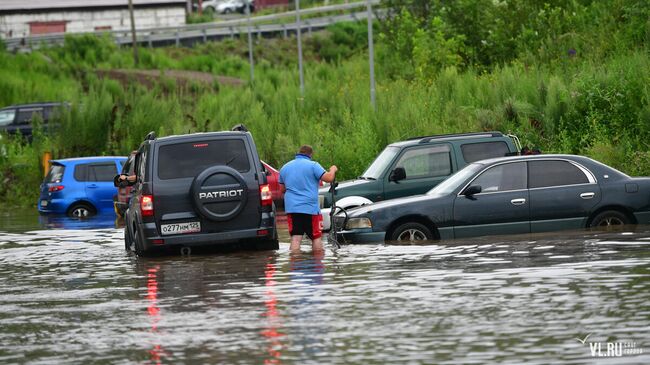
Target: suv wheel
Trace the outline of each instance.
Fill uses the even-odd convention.
[[[422,224],[414,222],[411,222],[402,224],[395,229],[391,235],[391,240],[395,241],[406,242],[412,242],[429,240],[433,240],[433,235],[429,228],[428,228]]]
[[[133,241],[132,237],[128,223],[127,224],[124,230],[124,236],[125,250],[127,251],[132,251]]]
[[[69,208],[68,213],[69,216],[75,218],[86,218],[95,215],[96,213],[95,209],[90,205],[85,203],[78,203]]]
[[[140,256],[144,256],[148,253],[147,252],[144,248],[138,234],[136,233],[133,237],[133,245],[136,255],[142,257]]]

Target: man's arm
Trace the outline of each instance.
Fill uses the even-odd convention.
[[[286,192],[286,188],[284,184],[282,183],[278,184],[280,185],[280,189],[282,194],[284,194]]]
[[[336,172],[338,171],[338,169],[336,165],[332,165],[329,169],[329,171],[323,174],[321,178],[322,181],[330,183],[334,181]]]

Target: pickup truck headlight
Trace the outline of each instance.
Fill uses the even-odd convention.
[[[355,229],[372,228],[372,223],[370,219],[368,218],[349,218],[347,222],[345,228],[346,229]]]

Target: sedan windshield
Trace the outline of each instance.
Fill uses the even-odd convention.
[[[483,166],[483,164],[473,163],[460,170],[444,181],[429,191],[426,195],[445,195],[453,193],[454,191],[470,177],[476,174]]]
[[[360,178],[371,179],[378,179],[386,169],[393,160],[399,151],[399,147],[394,147],[388,146],[381,152],[364,173]]]

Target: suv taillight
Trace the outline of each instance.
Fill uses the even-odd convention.
[[[260,193],[261,205],[264,206],[271,206],[273,201],[272,200],[272,194],[270,188],[268,184],[262,184],[264,185],[260,185]]]
[[[142,216],[154,216],[153,197],[152,195],[142,195],[140,199],[140,204],[141,212]]]

